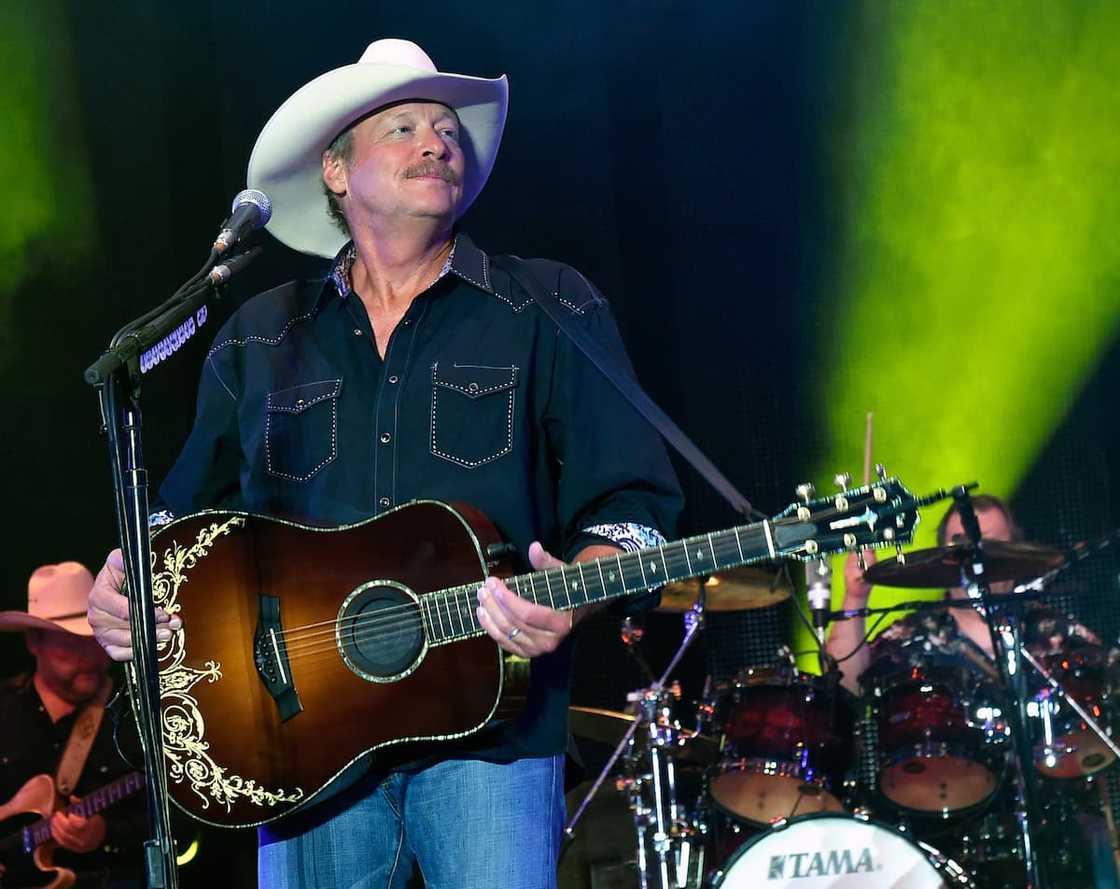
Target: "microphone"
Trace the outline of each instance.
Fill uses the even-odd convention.
[[[272,210],[271,200],[264,192],[254,189],[245,189],[236,195],[232,205],[232,215],[214,242],[213,248],[218,254],[222,254],[247,234],[267,224],[271,216]]]
[[[831,583],[832,571],[830,559],[826,557],[807,561],[805,568],[808,598],[818,642],[823,654],[826,639],[826,632],[831,606]]]
[[[247,251],[236,255],[225,262],[214,267],[207,275],[207,280],[211,285],[216,286],[223,284],[263,253],[263,248],[256,246]]]

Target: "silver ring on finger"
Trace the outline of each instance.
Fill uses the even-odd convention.
[[[521,632],[519,628],[513,627],[507,635],[508,639],[512,642]]]

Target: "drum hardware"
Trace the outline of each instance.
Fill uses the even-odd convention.
[[[1028,889],[1048,885],[1045,879],[1045,862],[1037,855],[1038,819],[1041,812],[1036,785],[1027,772],[1028,763],[1033,761],[1030,738],[1028,733],[1027,689],[1022,656],[1023,649],[1020,631],[1022,623],[1022,600],[1005,605],[1006,628],[1002,632],[996,630],[996,618],[1000,614],[994,611],[990,582],[997,579],[1014,580],[1013,576],[999,576],[1010,570],[1010,562],[993,564],[1000,566],[989,569],[987,553],[967,486],[960,486],[952,492],[960,520],[968,538],[969,545],[958,552],[959,580],[950,585],[975,588],[986,615],[995,660],[1004,688],[1009,689],[1013,697],[1011,712],[1012,741],[1017,753],[1015,775],[1020,799],[1024,805],[1017,814],[1020,827]],[[1055,567],[1059,562],[1047,563],[1047,569]],[[1063,562],[1066,558],[1059,551],[1057,558]],[[1031,571],[1023,573],[1037,574],[1041,572]]]
[[[649,687],[630,694],[639,706],[612,753],[564,830],[566,845],[575,839],[575,827],[621,757],[626,765],[626,774],[615,785],[627,795],[633,817],[637,843],[637,866],[640,889],[698,889],[704,868],[703,825],[689,815],[678,800],[675,761],[680,751],[694,740],[696,733],[685,733],[671,718],[673,691],[666,683],[703,625],[706,593],[702,585],[691,608],[684,615],[685,633],[681,643],[661,677]],[[587,713],[585,707],[581,717],[595,730],[626,719],[628,715],[602,711]]]
[[[652,686],[656,681],[656,676],[641,651],[640,644],[645,634],[645,627],[636,622],[632,616],[627,616],[622,620],[620,628],[620,636],[624,649],[636,663],[648,683]]]
[[[694,731],[682,728],[671,721],[671,701],[679,697],[679,685],[673,684],[659,699],[659,707],[655,717],[655,723],[660,732],[657,742],[661,746],[672,747],[675,758],[682,762],[704,765],[712,764],[718,756],[718,744],[714,739]],[[627,734],[634,723],[642,719],[640,705],[638,714],[591,707],[573,706],[569,708],[569,724],[571,732],[578,737],[607,744],[616,744]],[[636,700],[644,703],[644,695],[648,690],[643,689]]]

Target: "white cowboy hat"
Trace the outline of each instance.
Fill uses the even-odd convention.
[[[508,84],[505,76],[491,79],[439,72],[427,54],[412,41],[383,39],[370,44],[357,63],[334,69],[312,80],[287,99],[266,123],[252,151],[247,172],[247,186],[263,191],[271,198],[273,213],[266,227],[279,241],[301,252],[333,258],[347,241],[328,215],[322,180],[321,154],[352,123],[384,105],[411,99],[441,102],[455,110],[460,119],[460,141],[466,160],[460,216],[479,194],[493,167],[504,126],[508,101]]]
[[[79,563],[71,561],[53,565],[45,565],[35,570],[28,581],[28,611],[0,611],[0,630],[19,631],[33,629],[69,632],[78,636],[93,637],[93,630],[86,617],[88,597],[95,580],[89,570]]]

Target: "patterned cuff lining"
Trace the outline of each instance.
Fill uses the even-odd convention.
[[[651,527],[633,523],[611,523],[590,526],[582,529],[582,533],[598,536],[608,539],[624,550],[631,552],[664,544],[667,540],[659,531]]]
[[[170,523],[175,519],[174,515],[168,510],[160,510],[150,514],[148,521],[149,529],[157,528]]]

